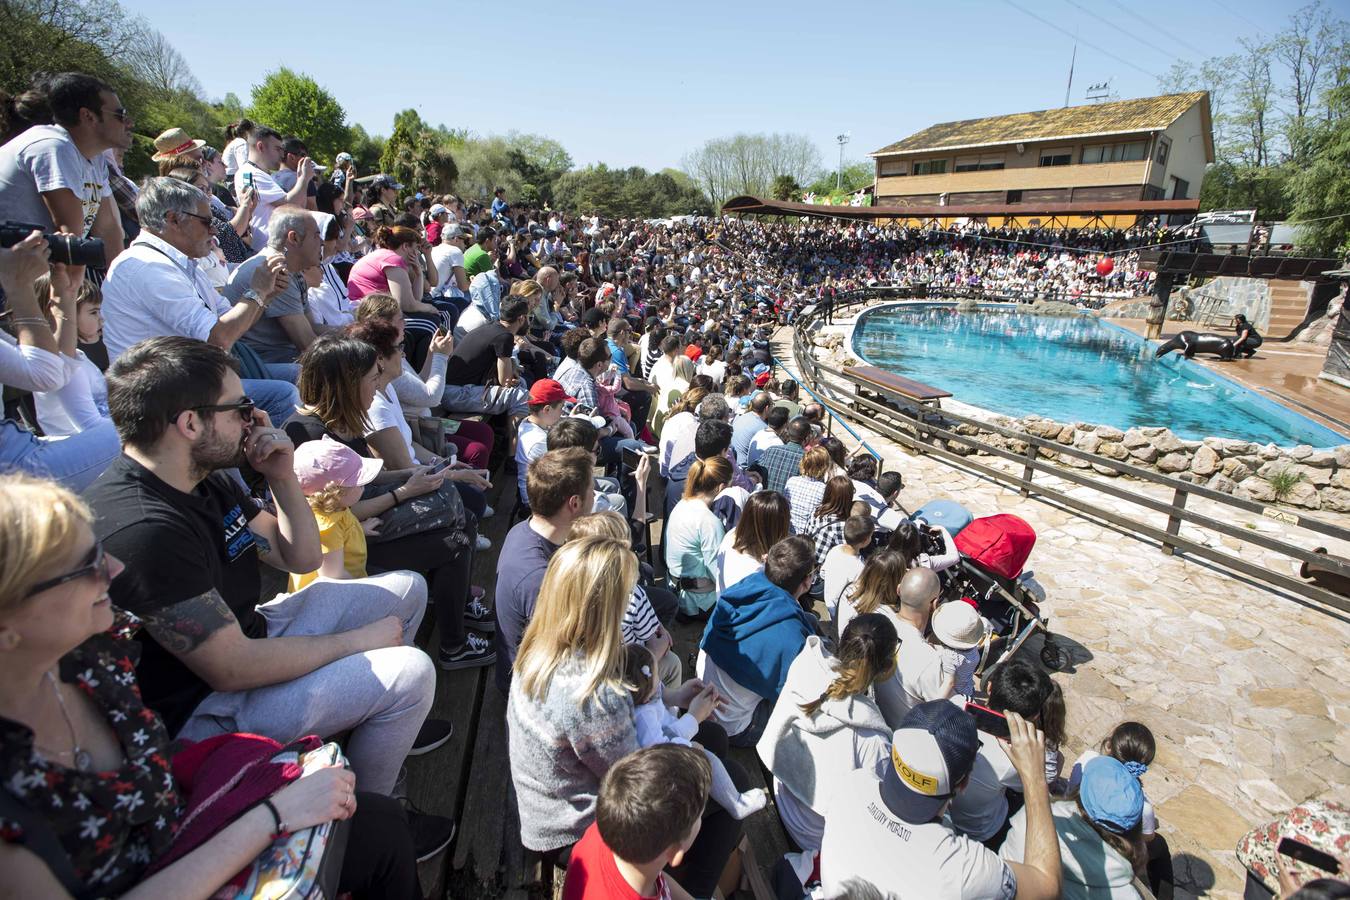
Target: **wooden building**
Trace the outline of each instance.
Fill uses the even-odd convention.
[[[1192,200],[1198,197],[1206,165],[1215,161],[1208,93],[1192,92],[943,123],[928,128],[869,154],[875,161],[874,203],[884,207],[945,207],[958,217],[962,207],[1021,206],[1030,212],[1061,205],[1131,201]]]

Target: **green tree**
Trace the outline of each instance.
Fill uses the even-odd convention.
[[[273,128],[285,135],[294,135],[304,140],[312,156],[318,161],[331,162],[338,152],[345,150],[350,140],[345,111],[335,98],[309,76],[282,67],[266,76],[262,84],[253,87],[249,118]]]
[[[379,159],[380,170],[393,176],[410,190],[425,188],[432,190],[447,190],[455,183],[458,173],[455,159],[448,148],[441,145],[435,133],[426,128],[414,111],[407,110],[397,116],[394,131],[385,143]]]
[[[597,214],[608,217],[663,218],[679,215],[709,215],[713,204],[685,178],[684,183],[667,172],[652,174],[641,168],[615,169],[599,164],[569,172],[560,177],[555,187],[556,201],[560,207],[586,214]]]
[[[1345,257],[1350,253],[1350,227],[1347,223],[1347,213],[1350,209],[1350,72],[1341,71],[1337,78],[1338,86],[1329,92],[1327,99],[1327,121],[1311,130],[1309,136],[1309,162],[1295,171],[1289,181],[1288,192],[1293,204],[1292,219],[1298,224],[1297,247],[1300,254]]]
[[[788,201],[797,199],[801,191],[800,185],[790,175],[779,175],[774,178],[770,191],[772,198],[781,201]]]

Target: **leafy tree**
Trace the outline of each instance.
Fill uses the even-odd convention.
[[[780,175],[775,177],[770,190],[771,196],[775,199],[781,201],[788,201],[797,199],[801,191],[800,185],[789,175]]]
[[[850,195],[863,188],[870,187],[874,181],[875,167],[871,161],[852,160],[846,162],[843,168],[842,187],[837,187],[839,180],[837,170],[825,172],[806,189],[816,194],[831,195],[840,192]]]
[[[399,113],[393,133],[385,144],[379,159],[380,170],[393,176],[411,190],[425,187],[432,190],[448,190],[454,183],[458,174],[456,162],[449,149],[440,144],[435,133],[427,129],[413,111],[407,110],[412,116]]]
[[[613,217],[662,218],[678,215],[710,214],[713,206],[702,193],[685,179],[684,183],[666,172],[651,174],[641,168],[615,169],[600,164],[569,172],[560,177],[555,187],[555,200],[560,207],[584,213]]]
[[[1293,203],[1292,219],[1300,223],[1297,233],[1297,248],[1300,253],[1318,256],[1338,255],[1343,258],[1350,253],[1350,229],[1346,214],[1350,209],[1350,72],[1340,72],[1338,79],[1339,86],[1332,90],[1327,99],[1328,121],[1312,129],[1309,135],[1310,158],[1306,165],[1298,168],[1290,178],[1288,193]]]
[[[1285,190],[1293,169],[1290,165],[1261,167],[1222,160],[1207,168],[1200,195],[1201,210],[1213,210],[1255,208],[1262,219],[1281,219],[1289,214],[1290,202]]]
[[[304,140],[312,156],[319,160],[331,160],[346,147],[350,140],[350,131],[346,123],[346,114],[337,100],[309,76],[283,67],[268,74],[261,85],[254,86],[249,117],[273,128],[285,135],[294,135]]]
[[[710,140],[684,158],[683,167],[693,178],[706,195],[717,205],[737,194],[765,195],[770,192],[774,178],[786,174],[799,184],[811,182],[820,170],[820,153],[815,144],[804,134],[741,134]]]

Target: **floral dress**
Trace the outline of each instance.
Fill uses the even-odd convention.
[[[88,773],[47,761],[33,745],[33,733],[27,726],[0,716],[0,787],[27,808],[48,820],[67,853],[77,878],[89,889],[86,896],[116,896],[136,885],[152,861],[168,850],[183,812],[171,772],[169,738],[159,717],[143,705],[134,670],[139,648],[129,637],[133,620],[123,612],[113,631],[91,638],[60,661],[60,678],[84,691],[104,714],[120,743],[125,759],[119,769]],[[24,829],[18,822],[0,817],[0,841],[21,845],[25,843]]]

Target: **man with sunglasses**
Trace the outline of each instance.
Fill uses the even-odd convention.
[[[16,221],[38,225],[48,232],[63,229],[76,236],[103,238],[108,265],[124,249],[121,219],[112,193],[105,151],[128,146],[132,119],[111,87],[93,77],[77,73],[61,73],[50,77],[42,86],[56,124],[32,126],[0,148],[0,221]]]
[[[431,660],[412,644],[425,610],[427,590],[421,575],[404,571],[341,581],[323,580],[260,605],[259,560],[290,574],[316,571],[322,556],[317,525],[294,472],[293,444],[244,393],[233,358],[215,346],[183,337],[163,337],[136,344],[108,369],[109,404],[125,453],[85,495],[96,515],[95,535],[127,568],[109,590],[114,604],[140,617],[146,635],[137,672],[146,705],[160,714],[172,735],[196,741],[230,731],[263,734],[285,743],[310,733],[328,737],[350,730],[346,751],[362,790],[392,792],[405,755],[434,749],[450,737],[449,723],[424,722],[433,700],[435,673]],[[276,512],[261,510],[224,471],[245,464],[267,480]],[[419,844],[446,842],[445,822],[413,818]]]

